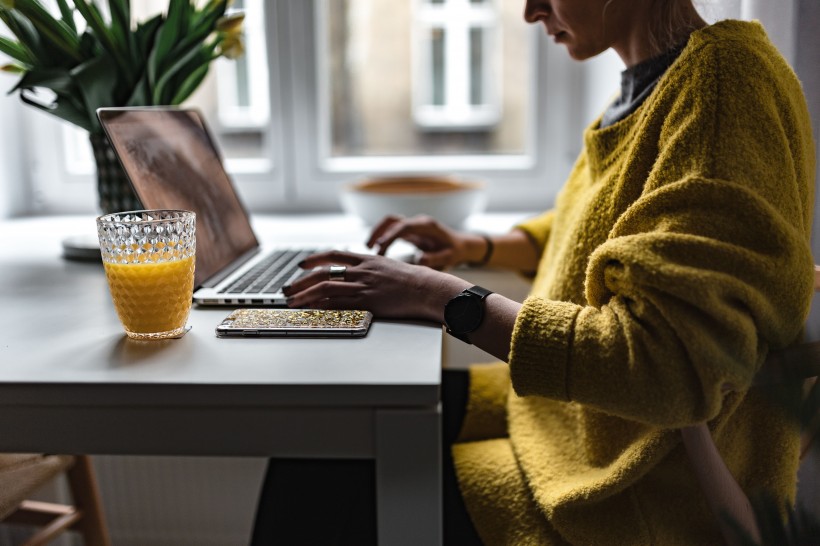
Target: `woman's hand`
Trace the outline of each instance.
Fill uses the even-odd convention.
[[[487,242],[481,235],[462,233],[456,231],[427,216],[417,216],[406,218],[395,216],[388,216],[375,227],[366,243],[369,248],[378,247],[378,254],[382,256],[396,239],[404,239],[417,247],[422,253],[417,263],[436,269],[442,269],[466,262],[476,262],[482,259],[486,251]]]
[[[447,301],[471,284],[461,279],[423,266],[409,264],[382,256],[372,256],[339,251],[330,251],[310,256],[299,265],[307,270],[315,269],[283,289],[291,308],[333,309],[359,309],[370,310],[376,317],[395,318],[412,318],[443,322],[443,310]],[[329,265],[345,266],[344,273],[331,280]]]

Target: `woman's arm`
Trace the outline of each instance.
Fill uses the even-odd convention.
[[[526,232],[519,229],[514,229],[508,233],[491,237],[494,249],[488,263],[490,265],[528,273],[534,272],[537,268],[540,255],[540,250]]]
[[[332,251],[308,257],[302,264],[303,268],[314,270],[284,289],[290,307],[299,308],[368,309],[378,317],[395,318],[416,318],[444,324],[444,309],[447,302],[472,284],[461,278],[423,266],[409,264],[380,256],[370,256],[338,251]],[[507,360],[513,327],[521,304],[497,294],[491,294],[485,301],[485,316],[479,328],[467,337],[473,344],[502,360]],[[331,280],[327,268],[331,264],[347,266],[343,280]]]
[[[398,239],[406,240],[421,250],[422,253],[417,263],[436,269],[442,269],[468,263],[477,263],[532,273],[537,267],[541,250],[534,240],[524,231],[517,229],[503,235],[485,236],[481,234],[456,231],[427,216],[418,216],[407,218],[392,216],[386,218],[375,227],[366,243],[370,248],[377,247],[379,255],[384,255],[388,248]]]

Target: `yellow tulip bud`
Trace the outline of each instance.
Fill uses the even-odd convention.
[[[227,34],[235,34],[241,31],[245,15],[244,13],[236,13],[228,15],[222,17],[217,21],[216,26],[217,31],[226,33]]]
[[[229,35],[220,43],[220,51],[223,56],[229,59],[236,59],[244,55],[245,49],[241,34],[236,35]]]

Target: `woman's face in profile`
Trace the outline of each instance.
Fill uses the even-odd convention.
[[[547,33],[556,43],[564,45],[572,58],[578,60],[585,60],[601,53],[611,47],[628,27],[625,23],[628,17],[635,17],[643,11],[637,7],[643,3],[637,0],[527,0],[525,8],[525,20],[530,23],[542,23]]]

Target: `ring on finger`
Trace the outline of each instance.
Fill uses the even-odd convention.
[[[328,271],[328,279],[332,281],[339,281],[344,282],[346,273],[347,267],[343,265],[330,265]]]

